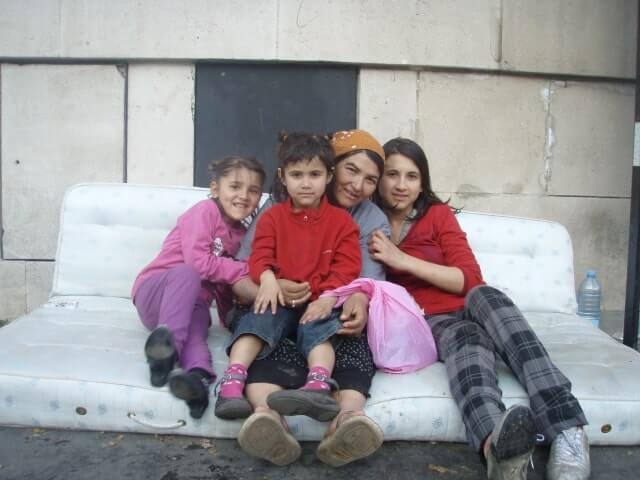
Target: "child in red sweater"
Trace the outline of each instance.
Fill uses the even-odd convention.
[[[324,192],[332,177],[334,154],[328,138],[301,132],[295,132],[280,138],[278,178],[290,198],[266,211],[259,220],[249,262],[249,274],[260,285],[253,309],[231,327],[233,334],[227,347],[230,363],[221,381],[221,388],[214,414],[224,419],[245,418],[251,414],[252,408],[243,393],[248,368],[255,359],[265,357],[283,339],[295,335],[298,349],[308,359],[309,373],[306,384],[300,389],[277,392],[268,397],[269,406],[285,415],[306,415],[321,421],[328,421],[337,415],[339,408],[330,391],[338,385],[330,378],[336,361],[332,342],[342,326],[339,310],[332,310],[337,300],[331,297],[319,298],[323,292],[349,283],[360,275],[361,263],[358,227],[346,210],[329,205]],[[309,283],[312,295],[309,303],[285,305],[278,278]]]

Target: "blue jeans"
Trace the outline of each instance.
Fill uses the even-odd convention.
[[[300,352],[307,359],[310,351],[319,344],[328,340],[342,328],[342,323],[340,319],[341,309],[334,309],[328,317],[303,324],[298,323],[307,307],[293,309],[278,305],[276,313],[272,314],[270,310],[258,315],[249,309],[235,324],[229,325],[233,333],[227,344],[226,351],[229,356],[232,346],[239,337],[247,334],[257,336],[266,343],[257,358],[262,359],[271,353],[276,346],[284,339],[295,334],[297,347]]]

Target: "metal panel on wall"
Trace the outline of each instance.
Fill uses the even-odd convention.
[[[195,134],[195,185],[208,186],[210,177],[207,168],[211,160],[234,154],[254,156],[263,162],[268,174],[265,191],[269,188],[277,165],[276,152],[278,131],[304,130],[322,134],[338,130],[356,128],[357,68],[345,67],[276,64],[263,65],[231,64],[198,64],[196,71]]]

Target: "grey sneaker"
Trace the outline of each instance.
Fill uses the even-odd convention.
[[[586,432],[580,427],[574,427],[563,431],[555,437],[551,445],[549,458],[546,471],[546,478],[549,480],[579,480],[588,479],[590,475],[590,459],[588,438]]]
[[[487,472],[489,480],[526,480],[528,465],[531,460],[536,440],[536,429],[533,414],[529,407],[522,405],[514,405],[507,410],[491,434],[491,443],[487,460]]]

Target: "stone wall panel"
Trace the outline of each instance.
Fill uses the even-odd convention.
[[[124,76],[114,65],[16,65],[4,64],[1,71],[2,181],[3,259],[54,259],[57,241],[59,212],[64,192],[70,186],[77,183],[95,181],[122,181],[124,160]]]

